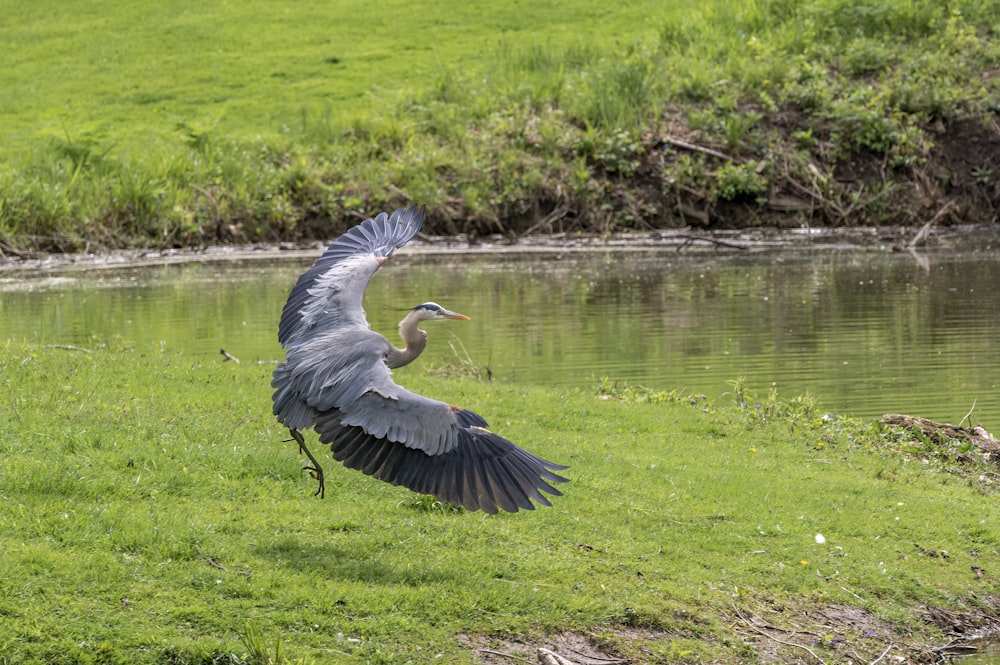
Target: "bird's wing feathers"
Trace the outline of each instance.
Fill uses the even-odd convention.
[[[283,310],[279,328],[279,341],[287,348],[306,342],[314,335],[342,326],[368,327],[362,306],[362,295],[368,282],[383,260],[415,236],[421,227],[424,216],[424,209],[413,206],[395,211],[391,216],[382,213],[355,226],[332,243],[314,265],[301,276],[292,290]]]
[[[401,389],[392,382],[390,372],[383,360],[391,345],[382,335],[366,328],[344,328],[323,333],[300,345],[290,348],[286,353],[286,361],[276,368],[271,385],[275,390],[273,397],[273,410],[279,421],[290,427],[296,426],[288,421],[304,410],[312,414],[333,409],[341,410],[350,407],[371,390],[381,389],[387,394]]]
[[[442,501],[474,511],[478,509],[494,515],[500,509],[510,512],[534,508],[533,500],[542,505],[551,506],[550,501],[542,492],[557,496],[562,494],[548,482],[566,482],[565,478],[553,472],[567,467],[549,462],[526,451],[500,436],[480,427],[460,427],[456,428],[457,444],[450,451],[437,455],[429,455],[417,448],[408,447],[366,432],[363,427],[344,425],[336,413],[328,412],[318,416],[315,426],[323,441],[331,444],[334,457],[345,465],[391,484],[400,485],[419,493],[432,495]]]

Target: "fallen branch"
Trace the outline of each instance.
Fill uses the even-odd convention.
[[[1000,452],[1000,442],[982,426],[964,427],[957,426],[947,423],[940,423],[924,418],[899,414],[887,414],[883,417],[883,421],[887,426],[900,427],[918,431],[925,437],[935,443],[942,444],[949,440],[957,440],[975,445],[981,451],[988,454]],[[972,415],[970,411],[966,418]]]

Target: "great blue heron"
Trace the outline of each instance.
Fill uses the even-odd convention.
[[[362,305],[363,290],[376,271],[393,253],[416,235],[423,223],[424,209],[413,206],[366,220],[339,237],[297,281],[282,312],[278,336],[287,356],[273,373],[273,413],[285,425],[312,465],[305,467],[318,481],[317,496],[325,493],[323,469],[305,444],[301,429],[315,428],[321,443],[330,444],[334,459],[371,476],[467,509],[489,512],[535,509],[532,500],[547,506],[552,505],[542,492],[562,494],[547,482],[566,482],[555,471],[568,468],[537,457],[487,429],[487,422],[475,412],[412,393],[393,382],[390,370],[411,362],[426,347],[426,332],[417,327],[423,320],[469,318],[428,301],[411,309],[398,326],[405,348],[396,348],[385,337],[369,328]]]

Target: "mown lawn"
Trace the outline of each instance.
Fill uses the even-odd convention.
[[[430,86],[448,68],[471,73],[486,67],[501,44],[549,47],[586,43],[610,51],[629,40],[654,36],[657,20],[683,10],[689,3],[659,9],[655,2],[637,2],[612,9],[598,2],[432,4],[390,0],[378,3],[344,0],[333,2],[305,1],[292,5],[230,1],[204,3],[176,0],[145,6],[114,0],[83,3],[43,1],[34,3],[15,3],[0,26],[8,47],[4,97],[0,101],[7,152],[28,148],[40,138],[106,140],[114,152],[140,149],[154,139],[173,138],[186,128],[232,139],[249,139],[300,130],[302,123],[352,121],[380,104],[379,96]]]
[[[1000,567],[995,467],[960,468],[944,454],[878,426],[837,418],[800,399],[717,405],[671,393],[603,386],[593,392],[534,389],[422,374],[417,366],[396,374],[408,387],[476,409],[501,433],[542,456],[571,466],[564,496],[536,512],[487,516],[456,510],[328,463],[327,499],[317,499],[298,453],[270,414],[269,365],[204,362],[153,346],[119,341],[84,351],[8,343],[0,349],[0,657],[10,663],[472,662],[487,648],[502,652],[562,635],[578,635],[607,652],[649,663],[690,662],[802,661],[806,652],[778,641],[802,643],[829,663],[851,656],[870,662],[886,649],[911,659],[951,637],[934,617],[957,617],[963,626],[998,620],[995,576]]]

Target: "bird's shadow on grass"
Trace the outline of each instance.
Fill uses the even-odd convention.
[[[415,557],[407,557],[407,563],[400,563],[397,556],[381,556],[380,552],[362,548],[348,550],[335,544],[317,545],[300,541],[292,537],[286,537],[272,543],[256,546],[256,554],[274,561],[276,565],[300,572],[307,571],[332,580],[344,580],[382,584],[418,586],[453,581],[457,576],[447,570],[436,567],[431,562]],[[385,546],[405,548],[403,543]]]

